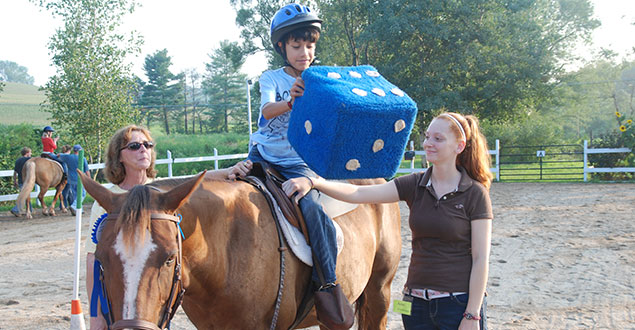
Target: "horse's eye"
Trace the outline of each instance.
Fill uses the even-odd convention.
[[[175,255],[171,255],[165,262],[166,267],[167,266],[171,266],[175,261],[176,257]]]

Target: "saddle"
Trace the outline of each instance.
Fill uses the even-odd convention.
[[[274,198],[284,215],[292,226],[296,227],[304,236],[307,242],[309,243],[308,231],[302,213],[297,204],[292,201],[285,193],[282,189],[282,183],[287,180],[281,176],[277,171],[268,164],[265,163],[255,162],[249,174],[258,178],[263,182],[266,188]],[[245,180],[249,182],[249,176]]]
[[[61,160],[53,158],[49,153],[46,153],[44,152],[40,154],[40,158],[45,158],[50,160],[54,162],[59,165],[61,170],[62,170],[62,180],[63,182],[66,178],[67,180],[67,174],[68,173],[64,172],[64,165]]]

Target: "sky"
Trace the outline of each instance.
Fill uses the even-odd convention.
[[[127,16],[123,23],[122,30],[136,30],[142,35],[145,41],[140,54],[135,58],[128,59],[133,63],[133,73],[144,79],[143,65],[145,56],[159,50],[166,48],[172,60],[171,72],[176,73],[193,68],[202,74],[205,70],[205,63],[209,61],[209,56],[222,40],[239,41],[239,31],[235,23],[235,11],[229,4],[229,0],[140,0],[141,6],[137,8],[133,14]],[[38,86],[45,84],[49,76],[55,75],[55,68],[51,66],[47,43],[57,27],[61,26],[61,21],[53,19],[50,13],[40,8],[27,0],[0,0],[0,60],[8,60],[26,67]],[[579,47],[581,53],[589,55],[600,47],[612,49],[622,55],[632,50],[635,44],[635,0],[591,0],[595,9],[595,17],[601,20],[602,24],[593,34],[593,47]],[[250,78],[256,77],[268,67],[263,53],[248,57],[242,71]]]

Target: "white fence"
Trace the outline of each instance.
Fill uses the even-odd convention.
[[[225,155],[218,155],[218,151],[215,147],[213,156],[178,158],[172,158],[172,154],[168,149],[167,154],[167,158],[163,159],[157,159],[155,164],[159,165],[163,164],[167,164],[168,168],[168,177],[173,177],[172,172],[173,164],[179,163],[198,162],[214,162],[214,169],[218,169],[218,161],[232,159],[243,159],[247,157],[248,153]],[[4,195],[0,196],[0,201],[15,201],[19,194],[11,194],[9,195]],[[90,170],[101,169],[105,167],[105,163],[99,163],[97,164],[89,164],[88,166]],[[13,170],[4,170],[0,172],[0,177],[13,177]],[[36,185],[36,191],[31,193],[31,198],[37,198],[39,186]],[[55,192],[54,190],[49,190],[44,196],[53,196]],[[112,184],[107,184],[105,185],[109,186]]]
[[[493,164],[495,164],[495,167],[490,168],[491,172],[495,174],[496,181],[500,181],[500,141],[497,139],[495,143],[495,150],[489,150],[489,155],[494,155]],[[402,168],[398,169],[397,173],[409,173],[421,171],[425,169],[424,167],[418,168],[415,167],[415,158],[413,157],[411,160],[410,168]],[[419,155],[421,156],[425,155],[425,151],[414,151],[414,144],[411,140],[410,146],[410,150],[414,152],[414,156]]]
[[[620,167],[602,168],[588,167],[588,154],[611,153],[629,153],[633,151],[628,148],[588,148],[588,142],[586,139],[584,142],[584,181],[587,182],[587,173],[609,173],[626,172],[635,173],[635,167]]]
[[[173,164],[195,162],[214,162],[214,169],[218,169],[218,161],[222,160],[239,159],[243,159],[247,157],[247,153],[240,154],[218,155],[218,151],[215,147],[213,156],[173,158],[171,152],[167,150],[167,158],[155,160],[157,165],[168,165],[168,177],[173,177]],[[629,167],[607,168],[600,168],[588,167],[588,154],[609,153],[628,153],[633,151],[628,148],[588,148],[588,144],[586,140],[584,142],[584,181],[587,182],[587,173],[627,172],[635,173],[635,168]],[[491,172],[495,174],[497,181],[500,181],[500,143],[497,139],[495,145],[495,150],[489,150],[489,154],[494,156],[492,163],[496,166],[491,168]],[[424,156],[426,151],[418,151],[414,150],[414,145],[411,141],[410,150],[414,152],[413,158],[411,159],[410,168],[399,168],[396,173],[410,173],[420,171],[426,169],[415,167],[415,155]],[[0,201],[13,201],[17,199],[18,194],[0,195]],[[89,170],[103,169],[106,166],[102,163],[97,164],[89,164]],[[13,170],[1,170],[0,177],[13,177]],[[36,184],[36,191],[31,193],[31,198],[37,197],[39,187]],[[54,190],[50,190],[44,196],[54,196]]]

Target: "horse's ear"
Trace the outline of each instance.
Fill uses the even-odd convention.
[[[173,212],[181,206],[186,203],[191,194],[196,190],[201,182],[204,178],[206,171],[203,172],[189,180],[175,187],[161,196],[162,200],[162,204],[165,209]]]
[[[88,193],[107,211],[111,213],[113,205],[114,195],[111,191],[104,187],[100,184],[81,171],[77,170],[77,172],[81,180],[83,185]]]

